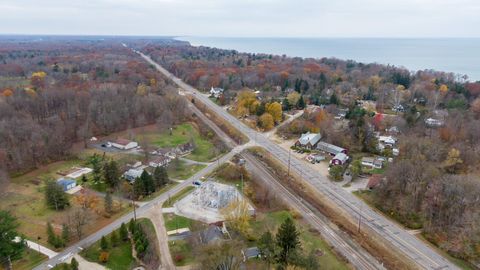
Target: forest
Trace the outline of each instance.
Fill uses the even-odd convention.
[[[152,42],[138,47],[166,67],[177,76],[201,90],[208,90],[212,87],[220,87],[226,90],[219,98],[220,105],[235,104],[244,103],[246,90],[260,91],[257,98],[263,102],[280,102],[285,112],[295,106],[303,109],[304,105],[290,104],[292,93],[308,105],[319,105],[320,110],[305,110],[304,115],[279,131],[283,137],[295,137],[307,131],[321,132],[324,140],[348,149],[353,153],[381,154],[391,156],[391,152],[378,152],[375,133],[384,133],[394,126],[398,131],[400,154],[386,169],[383,182],[371,193],[375,205],[383,211],[390,214],[409,228],[421,229],[425,237],[454,256],[477,264],[480,260],[480,186],[478,161],[480,157],[480,82],[470,82],[466,76],[431,70],[410,71],[404,68],[389,65],[369,64],[331,58],[307,59],[274,55],[242,53],[232,50],[190,46],[185,44],[156,44]],[[339,110],[346,110],[346,124],[334,119]],[[439,126],[426,125],[428,119],[438,120]],[[361,104],[373,104],[370,108]]]
[[[166,128],[184,117],[184,100],[178,96],[173,85],[116,39],[60,38],[30,39],[22,40],[5,38],[0,41],[0,167],[4,179],[8,173],[25,172],[41,165],[68,157],[73,144],[87,140],[93,136],[106,135],[116,131],[157,123]]]

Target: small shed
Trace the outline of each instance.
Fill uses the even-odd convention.
[[[243,260],[244,262],[249,259],[255,258],[259,258],[261,255],[260,251],[258,247],[249,247],[251,248],[244,249],[242,250]]]
[[[75,187],[76,187],[76,181],[72,179],[66,178],[60,178],[57,180],[57,184],[61,186],[63,190],[63,191],[67,191]]]

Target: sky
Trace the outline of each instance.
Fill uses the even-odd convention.
[[[0,34],[48,34],[71,35],[132,35],[177,36],[248,37],[480,37],[480,0],[474,0],[245,0],[0,0]]]

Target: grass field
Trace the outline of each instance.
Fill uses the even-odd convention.
[[[175,202],[181,199],[190,193],[196,187],[190,186],[183,189],[167,200],[166,200],[162,206],[164,208],[168,207],[172,207]]]
[[[186,164],[186,162],[182,160],[180,160],[177,165],[171,164],[169,165],[168,170],[168,174],[171,179],[174,179],[185,180],[189,178],[199,171],[206,167],[206,165],[200,164]]]
[[[184,266],[189,264],[193,262],[195,258],[193,254],[191,245],[186,241],[182,240],[177,240],[175,241],[169,241],[169,246],[172,258],[176,266]]]
[[[49,164],[40,168],[19,176],[12,178],[11,183],[6,192],[1,197],[0,209],[12,212],[17,218],[20,224],[18,231],[26,236],[27,238],[46,246],[51,247],[47,242],[46,227],[47,222],[50,221],[57,233],[60,233],[62,224],[67,222],[68,218],[68,212],[73,209],[80,207],[69,194],[71,207],[62,211],[56,211],[48,207],[45,202],[44,193],[44,181],[47,179],[56,179],[61,176],[56,172],[60,171],[67,170],[75,166],[84,166],[84,161],[77,159],[71,160],[61,161]],[[99,214],[92,213],[89,222],[84,229],[86,235],[109,223],[117,216],[122,213],[116,213],[111,220]],[[103,200],[100,198],[99,208],[103,208]],[[119,211],[124,212],[125,208]],[[78,240],[74,237],[73,241]]]
[[[195,150],[187,156],[188,158],[196,161],[207,162],[212,160],[217,156],[214,145],[209,141],[205,138],[203,138],[197,129],[190,123],[185,123],[176,126],[172,131],[172,136],[168,130],[162,133],[154,132],[146,132],[140,135],[137,135],[135,139],[138,141],[146,141],[158,147],[164,148],[171,147],[175,147],[181,144],[185,144],[191,140],[193,140],[196,146]]]
[[[32,269],[44,261],[48,259],[48,257],[38,252],[31,249],[27,248],[23,254],[22,258],[18,259],[13,262],[13,269],[16,270],[28,270]],[[0,269],[2,270],[4,269],[0,264]]]
[[[165,226],[168,232],[169,231],[174,230],[182,228],[188,228],[192,229],[192,225],[198,221],[196,221],[182,216],[174,215],[176,214],[167,213],[169,214],[164,214]]]
[[[302,250],[307,254],[312,251],[318,251],[322,253],[322,256],[317,257],[322,269],[329,269],[333,270],[342,269],[349,269],[347,265],[334,254],[328,244],[323,240],[318,232],[313,232],[309,230],[309,225],[300,220],[294,220],[300,233],[300,235]],[[261,213],[257,216],[256,220],[251,222],[252,230],[257,237],[260,237],[262,233],[268,230],[275,234],[278,228],[288,217],[293,218],[291,213],[288,211],[282,210],[284,211],[278,211],[266,213]]]
[[[109,257],[108,261],[104,264],[108,269],[128,270],[132,268],[135,264],[134,260],[132,256],[132,247],[130,241],[124,242],[121,241],[117,247],[111,247],[110,245],[107,251],[109,253]],[[99,263],[99,258],[101,251],[100,245],[100,241],[98,241],[86,249],[81,252],[80,255],[89,261]],[[109,241],[111,234],[106,237]],[[118,229],[117,232],[118,235]]]

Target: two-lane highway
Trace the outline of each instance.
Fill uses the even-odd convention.
[[[459,269],[457,266],[442,256],[435,250],[427,244],[409,233],[403,228],[372,209],[361,200],[350,193],[332,183],[325,177],[319,174],[293,155],[290,159],[291,171],[303,177],[301,178],[340,207],[354,219],[356,219],[360,216],[362,220],[362,226],[367,227],[402,253],[421,269]],[[195,99],[199,100],[211,110],[218,115],[235,126],[241,132],[247,136],[259,146],[263,147],[285,166],[288,166],[289,158],[288,151],[271,141],[262,134],[246,126],[242,122],[214,103],[207,97],[203,95],[197,90],[176,77],[149,57],[138,52],[145,59],[173,81],[181,88],[185,91],[191,93]]]

